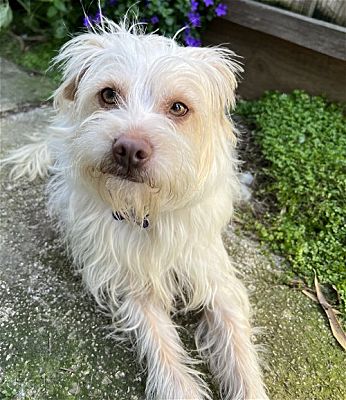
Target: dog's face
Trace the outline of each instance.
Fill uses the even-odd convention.
[[[62,64],[64,75],[62,84],[55,94],[55,104],[71,130],[67,149],[71,172],[76,177],[97,190],[102,199],[124,215],[135,213],[139,219],[147,214],[153,216],[160,210],[182,207],[202,194],[206,187],[206,182],[217,179],[218,169],[229,142],[234,140],[231,124],[225,112],[234,103],[235,75],[240,67],[228,58],[232,53],[224,49],[206,48],[185,48],[178,45],[174,40],[155,35],[133,33],[110,22],[106,30],[81,35],[66,44],[56,60]]]

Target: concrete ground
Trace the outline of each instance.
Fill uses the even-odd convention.
[[[44,181],[29,183],[24,179],[15,183],[8,180],[8,171],[1,171],[1,235],[0,278],[0,399],[53,400],[127,400],[144,398],[145,373],[141,369],[129,344],[122,344],[107,336],[109,319],[98,311],[93,300],[85,293],[80,278],[74,271],[47,216],[45,208]],[[300,292],[284,285],[282,277],[284,265],[279,258],[263,253],[258,244],[230,227],[224,235],[225,246],[239,269],[250,292],[254,311],[254,324],[263,330],[256,340],[264,346],[263,354],[265,379],[271,399],[284,400],[346,400],[345,354],[336,343],[330,332],[326,319],[318,306]],[[44,77],[30,76],[9,62],[1,60],[1,158],[11,149],[27,142],[26,135],[33,135],[46,130],[52,111],[50,105],[41,107],[40,102],[46,98],[53,85]],[[196,318],[189,316],[178,317],[178,322],[183,320],[186,330],[183,334],[185,343],[190,346]]]

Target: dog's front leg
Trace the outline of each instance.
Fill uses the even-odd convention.
[[[211,371],[221,386],[222,399],[229,400],[261,400],[268,399],[262,379],[255,348],[251,340],[251,329],[249,321],[249,310],[248,297],[245,289],[241,283],[236,277],[232,275],[215,283],[215,296],[212,304],[205,308],[202,320],[196,332],[196,341],[198,349],[208,360]]]
[[[120,318],[119,322],[122,329],[132,333],[137,346],[140,359],[146,361],[148,375],[146,389],[146,395],[147,399],[163,400],[186,400],[209,399],[208,391],[198,372],[190,367],[191,360],[183,348],[178,334],[168,314],[160,304],[149,296],[137,297],[128,296],[123,302],[117,313]]]

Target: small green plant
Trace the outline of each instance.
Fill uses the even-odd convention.
[[[207,23],[217,16],[222,16],[227,14],[227,6],[219,0],[177,0],[173,1],[151,0],[140,0],[136,2],[129,0],[106,0],[101,3],[102,14],[116,21],[120,21],[129,10],[130,14],[138,16],[139,22],[143,22],[146,26],[146,32],[152,32],[158,30],[162,34],[172,37],[182,28],[185,28],[180,38],[188,46],[201,46],[200,34],[201,30],[206,27]],[[84,25],[89,26],[94,22],[99,22],[100,16],[99,10],[95,15],[86,15],[84,19]]]
[[[197,46],[201,44],[200,33],[207,23],[216,17],[227,14],[227,6],[219,0],[139,0],[135,2],[131,0],[97,0],[79,3],[71,0],[17,0],[20,6],[17,12],[17,26],[22,31],[43,34],[49,37],[53,36],[59,39],[67,37],[69,32],[74,32],[84,26],[89,27],[100,22],[101,14],[117,22],[123,19],[128,10],[130,18],[136,15],[139,21],[145,23],[147,32],[159,30],[161,34],[172,36],[182,28],[186,28],[181,36],[183,43],[189,46]]]
[[[6,2],[0,12],[0,25],[4,14],[15,15],[10,27],[11,33],[4,29],[0,32],[0,49],[3,55],[26,68],[39,72],[44,72],[48,69],[50,60],[56,55],[58,50],[65,41],[76,32],[89,29],[101,21],[101,14],[116,22],[122,21],[127,12],[129,21],[137,19],[147,32],[157,32],[171,37],[183,28],[182,32],[177,36],[177,40],[188,46],[197,46],[201,44],[200,35],[211,19],[227,14],[227,6],[220,0],[139,0],[135,2],[128,0],[96,0],[76,2],[71,0],[19,0],[10,3]],[[55,71],[48,71],[48,75],[58,81],[60,76]],[[5,22],[0,27],[6,27]],[[11,22],[9,18],[7,25]]]
[[[301,91],[296,91],[291,94],[267,93],[260,100],[251,102],[241,101],[236,111],[256,127],[256,140],[260,146],[264,158],[269,164],[261,172],[264,183],[259,190],[259,196],[266,199],[273,198],[275,206],[264,215],[262,221],[255,223],[260,237],[274,249],[285,255],[289,261],[294,273],[302,277],[311,285],[316,270],[320,281],[334,286],[340,295],[343,311],[346,312],[346,125],[342,105],[332,104],[320,97],[312,97]]]
[[[48,70],[52,58],[57,55],[58,50],[62,43],[61,41],[53,39],[48,42],[39,42],[31,44],[28,50],[24,51],[21,49],[19,40],[15,35],[11,35],[7,32],[0,32],[0,52],[3,57],[29,70],[46,75],[57,83],[60,81],[60,73],[55,70]]]
[[[74,25],[83,13],[80,4],[73,2],[70,0],[39,0],[35,1],[29,0],[17,0],[17,4],[14,11],[15,17],[14,22],[16,31],[21,34],[42,35],[46,37],[53,37],[57,39],[61,39],[66,37],[69,31],[69,28]]]

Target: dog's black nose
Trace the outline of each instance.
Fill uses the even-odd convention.
[[[150,158],[152,153],[152,148],[150,144],[145,140],[141,138],[121,137],[114,141],[112,149],[114,158],[117,163],[125,169],[128,170],[132,168],[139,168],[143,166]]]

